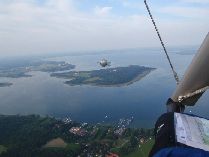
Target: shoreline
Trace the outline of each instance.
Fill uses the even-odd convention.
[[[138,81],[139,81],[145,77],[153,71],[157,69],[155,68],[153,68],[148,71],[145,71],[137,76],[133,79],[132,80],[125,83],[116,84],[110,85],[102,85],[94,83],[78,84],[74,84],[68,83],[68,81],[63,82],[67,85],[72,86],[82,86],[87,85],[97,87],[123,87],[128,86]]]

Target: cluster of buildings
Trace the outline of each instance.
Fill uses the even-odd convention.
[[[132,117],[125,119],[126,118],[122,118],[119,120],[118,127],[123,126],[124,127],[128,127],[133,121],[134,117],[132,115]]]
[[[64,124],[68,124],[72,122],[71,118],[67,117],[62,120]]]
[[[75,135],[82,136],[82,137],[86,135],[87,135],[87,131],[84,129],[80,127],[73,127],[68,131],[71,133]]]
[[[118,136],[122,136],[126,128],[125,127],[121,127],[117,129],[114,131],[114,134]]]
[[[134,117],[133,116],[127,119],[124,118],[120,119],[117,125],[117,128],[114,132],[114,134],[118,136],[122,136],[122,135],[125,131],[128,126],[130,126],[130,125],[133,121]]]

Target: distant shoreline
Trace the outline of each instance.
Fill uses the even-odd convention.
[[[8,87],[14,85],[11,83],[6,82],[4,83],[0,83],[0,87]]]
[[[35,61],[30,64],[27,64],[23,66],[19,67],[12,67],[8,68],[0,69],[0,77],[13,78],[31,77],[33,76],[26,73],[29,73],[27,72],[36,71],[46,72],[48,73],[57,72],[67,70],[71,70],[75,68],[75,65],[73,65],[63,61]]]

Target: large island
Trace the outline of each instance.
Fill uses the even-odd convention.
[[[59,73],[52,73],[51,76],[54,77],[68,79],[65,83],[69,85],[85,85],[104,86],[122,86],[129,85],[135,82],[140,80],[147,75],[152,71],[156,69],[154,68],[147,67],[135,65],[131,65],[127,67],[120,67],[104,69],[88,71],[74,71]]]

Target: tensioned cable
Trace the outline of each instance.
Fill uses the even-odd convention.
[[[179,78],[176,72],[177,71],[175,71],[169,56],[166,49],[165,45],[162,39],[158,29],[155,22],[150,10],[148,5],[146,1],[147,0],[144,0],[144,2],[150,17],[154,26],[160,41],[165,53],[171,68],[174,76],[174,80],[175,79],[177,84],[179,84]]]

